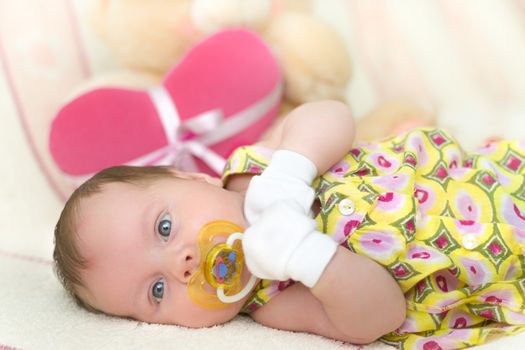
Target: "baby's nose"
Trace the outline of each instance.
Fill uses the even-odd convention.
[[[183,283],[188,283],[190,278],[198,267],[198,257],[197,252],[193,249],[187,248],[182,250],[181,254],[178,255],[175,262],[176,266],[175,268],[176,274],[176,278]]]

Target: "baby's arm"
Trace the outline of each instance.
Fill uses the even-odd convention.
[[[368,258],[356,254],[340,246],[335,255],[316,285],[311,289],[298,282],[280,293],[252,314],[253,319],[266,326],[280,329],[313,333],[338,340],[358,344],[367,344],[396,329],[401,325],[405,317],[405,304],[403,296],[398,286],[383,268]]]
[[[354,121],[348,108],[343,103],[329,100],[308,103],[296,108],[283,118],[279,119],[267,135],[255,145],[273,149],[287,149],[301,154],[312,160],[316,167],[318,174],[322,174],[346,155],[352,146],[354,135]],[[244,192],[253,176],[252,174],[239,174],[231,176],[225,188],[239,192]]]
[[[309,211],[314,200],[314,191],[311,185],[315,177],[322,173],[345,156],[351,147],[354,135],[354,122],[348,109],[343,103],[332,101],[323,101],[305,104],[292,111],[275,131],[272,137],[262,145],[275,149],[269,164],[262,174],[251,179],[245,198],[244,214],[248,222],[252,225],[268,206],[280,200],[293,199],[300,205],[305,213]]]
[[[351,337],[356,337],[367,342],[375,340],[381,336],[394,330],[402,324],[405,318],[406,308],[404,296],[399,286],[392,276],[381,266],[369,258],[356,254],[342,247],[338,247],[337,251],[316,285],[309,291],[322,303],[323,309],[332,324],[342,333]]]
[[[391,275],[381,266],[369,258],[354,253],[340,246],[326,235],[315,231],[316,223],[312,218],[307,217],[296,202],[288,200],[273,204],[264,211],[259,220],[245,231],[243,242],[246,262],[250,271],[258,277],[276,280],[293,279],[302,283],[283,291],[254,313],[254,319],[268,326],[290,330],[310,332],[340,340],[356,343],[369,343],[399,327],[405,318],[405,301],[402,291]]]
[[[276,149],[284,149],[299,153],[311,160],[316,166],[319,174],[326,172],[331,166],[343,158],[348,152],[352,146],[355,133],[354,126],[354,121],[349,110],[346,105],[340,102],[328,100],[308,103],[298,107],[291,112],[286,117],[268,138],[257,144]]]
[[[254,319],[268,326],[284,329],[310,332],[336,339],[356,343],[368,343],[398,327],[405,318],[405,303],[403,295],[398,285],[385,269],[370,259],[358,255],[339,246],[317,282],[311,289],[299,283],[282,292],[253,314]],[[352,146],[354,135],[354,122],[348,109],[344,104],[332,101],[323,101],[306,104],[292,111],[267,139],[259,144],[270,148],[289,150],[300,154],[312,161],[317,169],[317,174],[323,174],[334,164],[344,157]],[[262,229],[262,238],[270,231],[276,234],[276,239],[263,239],[277,245],[269,250],[282,251],[283,244],[276,244],[278,237],[286,237],[289,233],[276,220],[280,227]],[[261,260],[271,260],[266,253]]]

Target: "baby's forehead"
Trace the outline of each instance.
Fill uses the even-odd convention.
[[[86,197],[79,203],[77,213],[77,229],[81,240],[91,240],[97,243],[101,240],[116,240],[120,237],[124,237],[125,233],[142,229],[143,221],[149,219],[154,215],[154,211],[162,204],[166,187],[160,183],[160,187],[148,185],[144,183],[112,182],[105,184],[96,192]],[[157,178],[153,180],[159,182],[170,179]],[[171,184],[166,183],[169,187]]]
[[[107,245],[111,245],[114,241],[118,241],[122,235],[116,235],[117,231],[122,227],[133,224],[132,220],[138,219],[137,216],[145,201],[145,190],[140,187],[125,183],[110,183],[105,185],[100,191],[84,198],[79,203],[76,215],[76,227],[80,246],[86,245],[90,246],[102,240]]]

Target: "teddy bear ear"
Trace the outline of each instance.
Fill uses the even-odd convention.
[[[123,163],[159,148],[166,144],[166,138],[162,127],[158,122],[158,117],[154,106],[146,93],[138,91],[114,88],[99,88],[78,97],[61,108],[52,123],[49,141],[50,151],[56,163],[63,172],[72,175],[82,175],[91,174],[103,168]]]

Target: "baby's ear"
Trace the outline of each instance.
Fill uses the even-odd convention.
[[[186,172],[173,169],[172,168],[172,173],[178,178],[193,180],[206,182],[207,183],[218,187],[222,187],[223,185],[222,180],[219,178],[213,177],[209,175],[204,173],[190,172]]]

